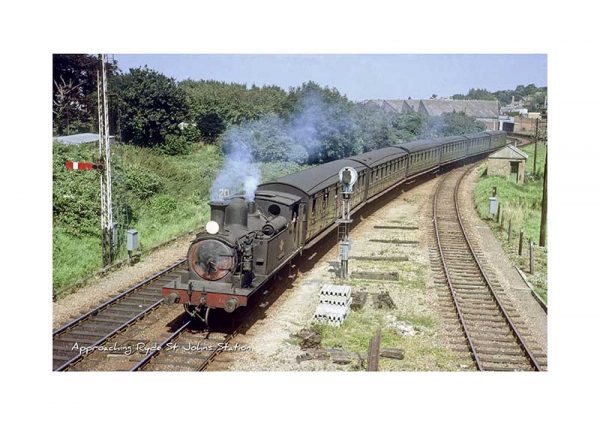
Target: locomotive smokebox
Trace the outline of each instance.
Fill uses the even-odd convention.
[[[243,199],[235,198],[230,203],[225,209],[225,227],[235,225],[247,227],[248,213],[248,208],[246,203]]]
[[[218,223],[220,229],[222,229],[224,224],[225,214],[225,210],[229,203],[230,202],[218,201],[214,201],[209,203],[211,210],[211,221]]]

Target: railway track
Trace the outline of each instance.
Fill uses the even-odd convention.
[[[450,325],[449,334],[454,346],[460,351],[466,347],[478,370],[484,371],[545,370],[547,366],[546,357],[527,330],[524,322],[512,305],[511,301],[497,281],[492,271],[488,267],[484,256],[469,233],[468,225],[461,217],[459,194],[462,180],[473,167],[463,167],[446,174],[439,183],[433,198],[433,237],[435,247],[432,251],[432,267],[443,316]]]
[[[182,259],[137,284],[83,315],[71,321],[53,332],[53,371],[64,371],[91,352],[91,350],[82,350],[81,347],[99,347],[110,338],[128,327],[160,306],[163,301],[161,290],[163,284],[168,281],[179,278],[184,274],[187,261]]]
[[[236,333],[210,332],[194,330],[191,319],[187,318],[185,322],[152,350],[147,353],[132,367],[130,371],[204,371],[220,353],[230,348],[229,343]]]

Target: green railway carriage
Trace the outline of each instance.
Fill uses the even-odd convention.
[[[495,151],[506,144],[506,133],[499,131],[408,142],[315,166],[259,185],[253,198],[245,199],[245,195],[238,194],[226,200],[211,203],[211,221],[206,233],[199,233],[188,251],[189,276],[179,282],[173,282],[163,287],[163,295],[184,304],[187,312],[193,316],[206,319],[209,309],[224,309],[229,312],[246,305],[249,299],[268,279],[305,250],[310,248],[336,228],[336,221],[342,214],[341,189],[339,171],[346,167],[353,167],[358,172],[351,199],[353,214],[370,202],[417,176],[437,172],[441,167]]]

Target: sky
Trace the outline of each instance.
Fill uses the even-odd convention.
[[[547,56],[540,54],[520,54],[508,55],[492,54],[470,55],[463,54],[449,55],[430,54],[426,55],[409,54],[379,55],[370,54],[330,55],[259,55],[169,54],[114,54],[120,69],[125,72],[129,69],[145,65],[179,81],[189,78],[194,80],[205,79],[259,85],[276,85],[286,89],[300,85],[310,79],[324,86],[334,87],[354,101],[373,99],[430,98],[433,93],[439,96],[450,96],[454,94],[466,94],[470,88],[484,88],[492,91],[515,88],[519,84],[526,85],[532,83],[538,86],[547,86]]]

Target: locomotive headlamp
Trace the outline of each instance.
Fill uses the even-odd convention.
[[[210,221],[206,224],[205,228],[208,234],[213,234],[213,235],[218,233],[219,229],[219,224],[215,221]]]

